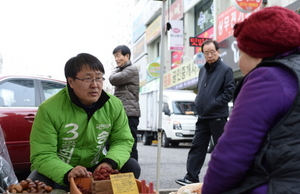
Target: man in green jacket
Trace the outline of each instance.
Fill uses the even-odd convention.
[[[65,75],[67,82],[67,87],[63,89],[58,93],[45,101],[40,105],[34,121],[30,137],[30,141],[32,172],[28,178],[42,181],[56,189],[57,188],[68,190],[69,181],[71,177],[90,177],[94,171],[104,166],[124,172],[134,172],[135,178],[139,178],[140,172],[140,167],[136,160],[130,158],[130,154],[134,140],[131,134],[126,113],[120,100],[116,97],[103,91],[104,72],[105,73],[102,63],[95,57],[89,54],[82,53],[68,60],[65,66]],[[105,146],[109,141],[110,149],[106,151]]]

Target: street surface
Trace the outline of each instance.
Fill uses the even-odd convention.
[[[181,186],[174,182],[177,179],[183,178],[186,173],[186,165],[187,155],[190,148],[190,144],[186,143],[180,143],[178,147],[171,147],[167,148],[161,147],[160,173],[159,191],[164,190],[178,190]],[[157,172],[157,151],[158,149],[157,144],[153,144],[150,146],[146,146],[139,142],[138,144],[139,163],[141,167],[141,174],[139,180],[145,180],[147,184],[152,181],[156,190],[157,190],[157,183],[156,179],[157,175],[156,170]],[[202,182],[206,171],[208,162],[210,159],[210,154],[207,154],[206,159],[200,174],[200,182]]]

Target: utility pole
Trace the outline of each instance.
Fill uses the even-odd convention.
[[[161,146],[162,126],[162,113],[163,93],[163,76],[164,72],[165,54],[165,6],[166,8],[165,3],[168,0],[159,0],[162,1],[161,20],[161,35],[160,54],[160,70],[159,99],[159,107],[158,112],[159,110],[158,127],[158,133],[157,141],[158,139],[157,152],[157,160],[156,179],[156,188],[157,192],[159,192],[160,186],[160,168],[161,150]]]

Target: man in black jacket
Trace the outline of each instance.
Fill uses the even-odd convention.
[[[187,173],[183,179],[179,179],[174,182],[183,185],[199,182],[199,174],[205,160],[207,149],[211,136],[212,136],[215,146],[219,138],[222,134],[224,130],[224,125],[226,124],[229,113],[228,102],[232,101],[233,94],[235,87],[233,72],[231,68],[222,62],[219,56],[219,46],[217,42],[213,40],[208,40],[203,43],[201,48],[206,60],[204,67],[200,69],[198,80],[198,93],[195,101],[198,115],[198,119],[196,125],[196,129],[191,148],[188,154],[187,163]]]

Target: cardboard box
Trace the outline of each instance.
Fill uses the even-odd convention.
[[[113,194],[113,190],[112,185],[110,180],[102,180],[96,181],[92,180],[92,194]]]
[[[70,184],[70,194],[82,194],[79,189],[78,190],[77,184],[81,184],[84,188],[89,189],[91,189],[92,193],[95,194],[113,194],[113,190],[112,188],[111,181],[109,180],[99,180],[95,181],[92,177],[88,178],[81,178],[71,179]],[[136,183],[140,193],[141,193],[141,182],[140,180],[136,180]],[[149,191],[149,187],[150,186],[146,185],[146,190],[148,194]],[[153,194],[158,194],[155,190],[155,193]]]

